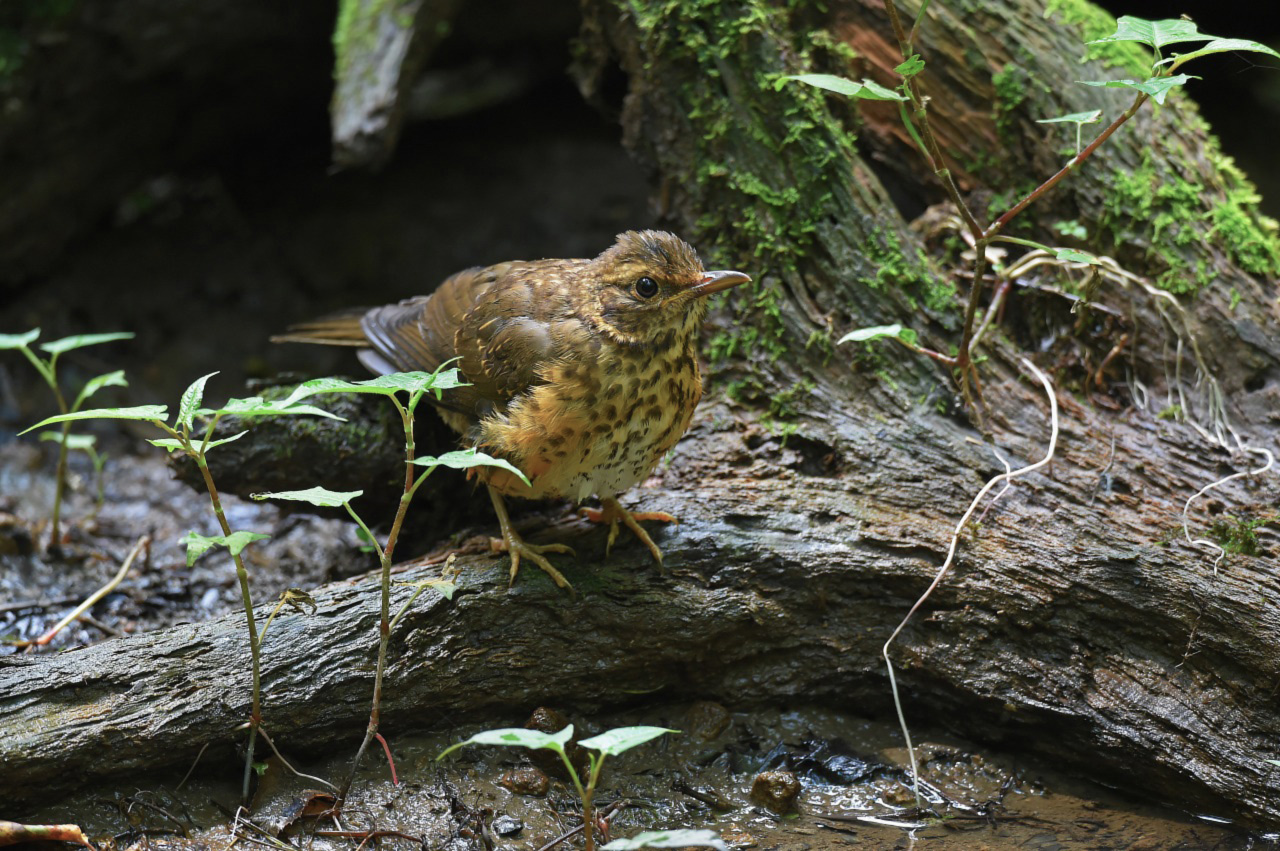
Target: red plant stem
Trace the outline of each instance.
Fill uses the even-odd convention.
[[[399,784],[394,760],[391,753],[387,742],[381,734],[375,733],[375,737],[382,746],[387,759],[391,774],[393,786],[398,786]]]
[[[1010,221],[1030,204],[1048,191],[1086,159],[1124,123],[1131,118],[1148,98],[1148,94],[1140,93],[1131,106],[1115,120],[1095,139],[1061,169],[993,223],[981,236],[985,239],[989,239],[999,233]]]

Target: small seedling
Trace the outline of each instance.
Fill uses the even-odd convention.
[[[108,454],[97,452],[96,437],[92,435],[68,434],[64,431],[46,431],[39,434],[40,441],[54,441],[63,445],[66,450],[82,451],[87,455],[94,469],[95,485],[95,497],[94,510],[83,520],[90,521],[97,517],[104,505],[105,497],[104,469]]]
[[[108,386],[127,386],[123,371],[115,371],[94,377],[86,382],[72,402],[68,404],[58,381],[57,368],[59,356],[68,351],[93,345],[134,338],[134,333],[127,332],[75,335],[39,345],[49,356],[46,361],[31,350],[30,346],[39,336],[41,329],[37,328],[21,334],[0,334],[0,350],[18,350],[26,357],[53,392],[61,415],[76,413],[86,401],[99,390]],[[61,539],[60,524],[62,504],[65,492],[66,462],[68,450],[74,448],[84,448],[73,445],[69,422],[64,421],[59,438],[59,450],[55,476],[55,496],[51,519],[50,547],[56,546]],[[95,461],[101,483],[99,464]]]
[[[116,419],[151,423],[168,436],[148,441],[171,452],[182,452],[195,460],[202,476],[223,535],[210,537],[191,532],[183,542],[187,545],[187,564],[191,564],[203,553],[216,546],[226,547],[233,558],[245,610],[252,668],[251,716],[248,723],[249,737],[242,790],[243,799],[248,800],[256,736],[261,723],[260,688],[260,660],[261,640],[254,615],[248,573],[240,553],[250,543],[270,536],[231,529],[207,463],[206,452],[244,436],[244,431],[227,438],[213,440],[212,435],[221,416],[232,415],[242,418],[305,414],[341,419],[319,408],[285,402],[268,402],[259,397],[229,400],[224,406],[214,409],[201,408],[206,383],[215,373],[211,373],[192,383],[183,393],[173,425],[168,424],[168,408],[163,405],[79,410],[79,405],[89,394],[86,390],[68,412],[47,419],[27,429],[24,433],[47,425],[94,419]],[[208,418],[203,434],[193,428],[196,417]],[[122,372],[118,383],[123,384]]]
[[[437,457],[415,457],[414,412],[420,401],[430,392],[439,400],[444,390],[463,386],[456,369],[444,369],[445,364],[433,372],[395,373],[368,380],[352,382],[333,378],[316,379],[299,385],[282,404],[290,405],[312,396],[337,393],[379,394],[392,402],[401,416],[405,441],[405,477],[403,491],[385,545],[380,545],[366,523],[349,504],[363,492],[336,492],[317,487],[307,490],[253,495],[255,499],[277,499],[303,501],[322,506],[343,506],[360,527],[362,537],[377,553],[381,567],[381,610],[378,652],[371,711],[364,739],[358,750],[348,777],[340,791],[339,800],[345,799],[364,755],[374,738],[378,736],[383,681],[389,640],[392,629],[415,599],[428,587],[434,587],[447,597],[451,597],[453,584],[443,580],[432,580],[419,584],[416,592],[393,619],[390,615],[390,577],[393,554],[411,501],[427,477],[438,467],[465,469],[483,466],[497,467],[510,471],[528,484],[527,478],[507,461],[489,456],[474,449],[450,452]],[[402,402],[397,393],[408,393],[408,402]]]
[[[617,728],[578,742],[581,747],[599,752],[599,756],[589,752],[587,776],[585,785],[565,751],[565,745],[572,739],[574,728],[570,725],[555,734],[521,728],[509,728],[484,731],[448,748],[437,757],[437,762],[457,749],[470,744],[499,745],[551,750],[559,755],[567,771],[581,802],[585,851],[594,851],[595,847],[593,827],[595,820],[593,801],[605,760],[608,756],[620,754],[666,733],[679,733],[672,729],[649,726]],[[704,844],[723,849],[723,843],[714,842],[686,842],[681,844]],[[644,848],[644,844],[616,846],[612,843],[605,847],[625,848]],[[667,835],[685,833],[680,831],[671,831]],[[652,844],[650,847],[677,847]],[[619,842],[636,842],[638,838]]]

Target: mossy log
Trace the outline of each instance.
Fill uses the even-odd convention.
[[[1115,322],[1082,322],[1044,280],[1030,280],[982,351],[982,401],[962,413],[947,375],[902,350],[833,348],[832,339],[854,327],[901,320],[940,350],[955,344],[964,275],[941,275],[906,219],[943,196],[887,116],[776,79],[809,70],[877,76],[897,62],[879,4],[854,0],[801,10],[760,2],[586,3],[576,73],[586,96],[620,110],[626,144],[651,170],[673,224],[716,258],[756,273],[758,287],[733,304],[733,321],[715,335],[713,396],[641,502],[685,521],[657,538],[668,555],[665,577],[633,546],[604,561],[602,532],[578,544],[583,561],[562,563],[580,596],[568,597],[529,567],[508,593],[502,559],[468,557],[455,602],[424,601],[403,621],[392,647],[387,728],[453,713],[525,708],[550,698],[596,707],[638,690],[742,704],[804,697],[882,713],[890,704],[879,648],[946,557],[953,527],[984,480],[1005,469],[988,445],[1015,463],[1041,458],[1048,440],[1047,400],[1016,364],[1024,351],[1036,351],[1055,381],[1063,427],[1053,464],[1023,480],[964,534],[954,571],[895,645],[909,716],[980,740],[1005,742],[1168,803],[1274,828],[1280,806],[1280,710],[1280,634],[1274,533],[1259,525],[1277,505],[1276,477],[1234,479],[1194,505],[1188,521],[1236,549],[1221,563],[1183,538],[1184,505],[1206,484],[1257,463],[1229,445],[1275,446],[1280,405],[1274,239],[1248,199],[1248,184],[1222,159],[1187,101],[1142,116],[1026,217],[1026,235],[1055,240],[1054,221],[1079,220],[1139,278],[1185,294],[1179,307],[1143,286],[1094,294]],[[106,773],[189,760],[204,742],[230,742],[247,704],[247,665],[236,617],[44,658],[3,659],[0,675],[0,798],[63,790]],[[933,121],[974,199],[1019,188],[1026,173],[1053,167],[1062,140],[1033,120],[1075,109],[1087,95],[1114,113],[1116,94],[1072,91],[1073,80],[1120,72],[1078,63],[1080,32],[1094,17],[1044,18],[1042,3],[988,0],[978,21],[951,20],[937,7],[920,33]],[[323,589],[318,615],[278,617],[265,647],[265,721],[278,740],[302,749],[349,737],[363,723],[374,649],[375,589],[366,581]],[[1020,70],[1035,78],[1018,101],[999,80]],[[621,102],[609,101],[619,69],[627,90]],[[579,527],[559,527],[547,536],[568,541]]]

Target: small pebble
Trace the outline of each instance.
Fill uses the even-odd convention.
[[[519,819],[505,814],[495,817],[492,823],[492,829],[498,836],[505,837],[510,837],[518,835],[524,829],[524,823]]]
[[[509,770],[499,778],[498,783],[513,793],[519,795],[537,797],[542,797],[547,794],[549,787],[549,779],[546,773],[537,768],[531,767]]]
[[[755,777],[750,793],[750,798],[753,803],[762,806],[779,815],[785,814],[790,811],[801,789],[800,782],[792,772],[779,770],[763,771]]]
[[[698,737],[705,741],[710,741],[718,737],[729,725],[731,719],[728,710],[723,706],[717,703],[709,701],[700,701],[691,705],[687,711],[685,725],[690,734]]]

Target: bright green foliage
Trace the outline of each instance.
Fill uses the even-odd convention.
[[[434,457],[426,456],[415,458],[413,464],[430,468],[438,466],[443,466],[455,469],[466,469],[483,466],[490,466],[504,469],[516,475],[527,485],[532,485],[527,477],[518,469],[505,460],[493,457],[481,452],[474,448],[464,450],[458,450]]]
[[[428,391],[434,392],[437,398],[441,398],[443,390],[466,386],[459,378],[457,369],[446,369],[431,373],[421,372],[392,373],[372,379],[353,382],[335,378],[320,378],[302,383],[280,404],[287,406],[314,395],[329,393],[358,393],[392,396],[401,391],[419,395]]]
[[[1112,35],[1092,40],[1088,44],[1098,44],[1128,41],[1137,42],[1158,49],[1168,44],[1193,41],[1206,41],[1213,38],[1199,34],[1196,25],[1189,19],[1171,19],[1152,21],[1130,16],[1121,16],[1116,23],[1116,32]]]
[[[39,337],[40,329],[37,328],[30,331],[18,334],[0,334],[0,350],[13,349],[19,349],[27,346],[32,342]]]
[[[1068,248],[1057,248],[1053,250],[1057,259],[1068,262],[1081,263],[1096,266],[1101,264],[1096,256],[1088,253]]]
[[[335,507],[346,506],[351,501],[362,495],[364,491],[344,492],[338,492],[317,486],[302,490],[251,494],[252,498],[259,501],[270,499],[305,502],[320,507]]]
[[[476,734],[467,740],[452,745],[437,756],[437,761],[441,760],[450,753],[470,744],[514,746],[536,749],[548,749],[564,756],[564,746],[572,739],[574,727],[570,725],[557,733],[550,734],[535,730],[522,728],[506,728],[484,731]]]
[[[168,417],[167,405],[145,405],[132,407],[96,409],[87,410],[52,416],[24,430],[19,434],[24,434],[35,429],[55,423],[94,419],[115,419],[141,421],[165,421]]]
[[[187,554],[186,563],[188,567],[192,566],[199,557],[209,550],[217,546],[225,546],[233,557],[239,556],[248,544],[256,541],[269,539],[270,535],[256,533],[245,531],[239,531],[223,536],[206,536],[190,531],[180,542],[186,546]]]
[[[195,415],[201,404],[206,383],[216,372],[201,377],[191,384],[184,392],[180,400],[179,409],[176,423],[176,427],[190,430]]]
[[[637,851],[644,848],[663,848],[710,847],[720,851],[728,851],[728,847],[714,831],[683,829],[666,831],[647,831],[630,838],[622,838],[616,839],[603,846],[603,851]]]
[[[916,76],[923,71],[925,67],[925,63],[919,54],[914,54],[909,58],[894,68],[894,71],[905,78]],[[899,99],[906,100],[905,96]]]
[[[617,728],[591,738],[580,740],[579,745],[589,749],[600,751],[603,756],[615,756],[667,733],[676,733],[680,731],[652,726],[634,726],[636,727]]]
[[[1133,75],[1146,74],[1150,69],[1152,57],[1148,50],[1135,42],[1125,41],[1111,42],[1102,40],[1116,31],[1116,19],[1089,0],[1047,0],[1045,17],[1056,17],[1066,24],[1077,28],[1082,38],[1089,46],[1081,62],[1097,60],[1106,68],[1121,67]]]
[[[112,333],[104,333],[75,335],[47,343],[41,344],[40,348],[50,354],[56,356],[75,349],[110,342],[131,339],[135,336],[132,332],[114,332]]]
[[[899,324],[882,326],[873,326],[855,330],[848,333],[837,340],[837,344],[842,344],[848,342],[865,342],[884,337],[890,337],[901,340],[909,331]]]
[[[1096,87],[1121,88],[1130,88],[1147,94],[1158,104],[1163,105],[1168,94],[1172,89],[1184,84],[1190,80],[1200,78],[1183,74],[1178,75],[1152,77],[1142,81],[1124,80],[1092,81],[1078,81],[1084,85]]]
[[[1188,61],[1207,55],[1228,52],[1244,51],[1249,52],[1260,52],[1280,59],[1280,52],[1258,42],[1241,39],[1215,38],[1199,49],[1186,54],[1177,54],[1167,59],[1161,61],[1158,65],[1170,64],[1171,69],[1175,68]]]
[[[821,74],[786,75],[775,82],[775,88],[780,90],[787,82],[793,80],[850,97],[873,100],[882,100],[903,101],[907,100],[905,95],[868,80],[857,82],[833,75]],[[918,64],[923,68],[923,61]]]

